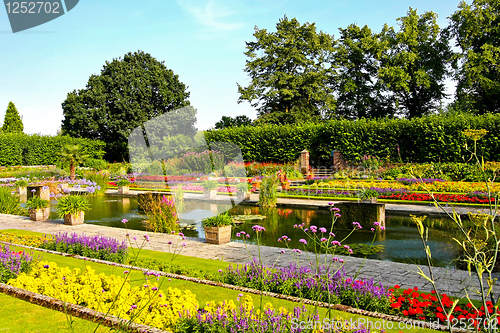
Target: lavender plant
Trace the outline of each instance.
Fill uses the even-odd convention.
[[[118,240],[112,238],[101,236],[87,236],[84,234],[80,235],[76,233],[69,234],[67,233],[59,233],[54,235],[51,240],[47,240],[40,245],[41,248],[83,256],[93,258],[121,263],[124,263],[126,259],[128,251],[127,245],[125,241],[120,243]]]

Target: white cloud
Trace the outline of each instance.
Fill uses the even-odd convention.
[[[219,31],[228,31],[240,29],[244,26],[242,23],[233,23],[223,22],[223,20],[237,13],[233,11],[228,11],[215,3],[215,0],[210,0],[205,4],[201,4],[200,1],[196,1],[176,0],[177,4],[191,15],[201,24],[206,27]]]

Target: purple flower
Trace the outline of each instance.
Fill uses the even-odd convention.
[[[378,226],[381,224],[378,222],[374,222],[373,226],[374,224],[374,226]]]
[[[341,246],[341,243],[340,242],[335,240],[336,241],[332,241],[331,244],[335,246]]]
[[[144,235],[145,240],[148,242],[150,241],[150,239],[148,235]]]
[[[323,227],[322,227],[319,229],[321,233],[326,233],[327,231],[327,229]]]
[[[299,242],[305,244],[303,245],[307,245],[307,241],[304,239],[300,239]]]
[[[257,225],[253,226],[252,229],[256,232],[260,232],[265,231],[265,228],[261,226]]]
[[[49,268],[49,265],[44,265],[43,267],[47,269]]]
[[[130,272],[127,270],[122,273],[127,274]]]
[[[121,223],[125,224],[129,221],[127,219],[122,219]]]
[[[323,238],[320,239],[321,242],[325,242],[329,239],[323,237]]]
[[[358,222],[353,222],[354,227],[360,229],[362,229],[362,227],[360,223]]]

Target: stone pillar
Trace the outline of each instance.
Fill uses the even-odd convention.
[[[308,174],[309,170],[309,153],[308,151],[304,149],[301,153],[300,160],[300,169],[302,174]]]

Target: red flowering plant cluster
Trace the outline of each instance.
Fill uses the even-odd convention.
[[[495,198],[483,198],[465,195],[457,194],[433,194],[435,200],[439,202],[467,203],[476,204],[487,204],[495,202]],[[379,199],[388,199],[410,201],[434,201],[430,194],[424,193],[396,193],[389,195],[383,195],[379,196]]]
[[[439,302],[434,290],[431,294],[419,292],[417,287],[403,290],[397,285],[388,291],[392,291],[391,306],[395,312],[406,317],[422,320],[432,320],[439,319],[445,326],[447,321],[453,322],[454,320],[475,326],[477,328],[481,328],[481,325],[485,322],[486,316],[484,305],[478,308],[470,302],[464,305],[456,305],[450,297],[445,294],[441,294],[442,307]],[[491,301],[486,301],[488,314],[492,315],[494,311],[494,306]],[[447,320],[448,313],[451,313],[450,317]],[[500,310],[497,310],[497,314],[500,314]],[[497,321],[498,317],[492,319]],[[449,311],[453,308],[453,311]]]

